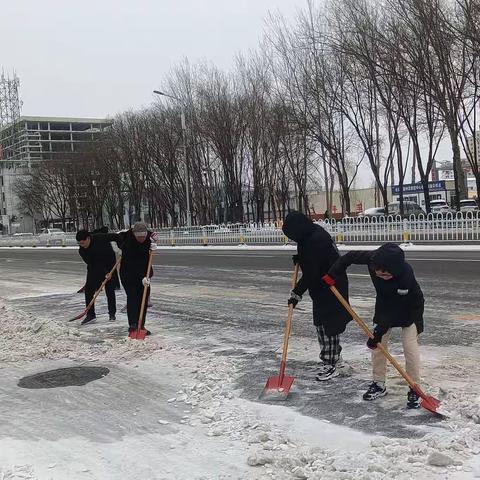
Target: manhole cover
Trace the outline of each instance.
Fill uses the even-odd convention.
[[[22,388],[34,389],[53,388],[71,386],[82,386],[90,382],[104,377],[109,373],[109,369],[105,367],[72,367],[68,368],[62,368],[39,373],[25,377],[19,380],[18,386]]]

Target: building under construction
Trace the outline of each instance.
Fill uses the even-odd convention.
[[[33,220],[20,211],[15,193],[15,183],[18,178],[28,173],[32,167],[42,161],[63,160],[71,160],[73,155],[84,152],[88,144],[95,140],[104,129],[111,125],[112,121],[105,119],[83,118],[44,117],[21,116],[21,104],[18,91],[20,82],[15,74],[12,79],[2,73],[0,80],[0,215],[3,234],[12,233],[16,231],[33,231]]]

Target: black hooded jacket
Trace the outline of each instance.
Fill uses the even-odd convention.
[[[311,219],[299,212],[292,212],[287,215],[282,228],[284,233],[288,238],[297,242],[298,260],[302,272],[302,276],[293,291],[298,295],[302,295],[308,290],[313,301],[314,325],[323,325],[326,335],[331,336],[344,332],[347,323],[352,319],[349,315],[323,282],[322,278],[339,257],[337,248],[329,233],[319,225],[313,223]],[[337,288],[348,301],[348,281],[345,272],[337,281]]]
[[[390,327],[407,327],[415,323],[418,333],[422,333],[424,328],[423,314],[424,308],[424,299],[422,291],[415,277],[412,267],[406,262],[403,250],[397,245],[393,243],[387,243],[374,251],[350,251],[337,260],[328,272],[333,278],[337,278],[345,273],[348,267],[353,264],[362,265],[367,265],[369,273],[377,294],[376,299],[375,312],[373,322],[377,324],[381,333],[385,333]],[[376,276],[375,269],[381,269],[387,271],[393,275],[392,280],[384,280]]]

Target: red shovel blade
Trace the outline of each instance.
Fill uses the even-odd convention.
[[[81,319],[83,317],[87,314],[87,312],[85,309],[82,313],[72,318],[71,318],[68,320],[69,322]]]
[[[443,416],[443,414],[439,411],[440,405],[440,401],[433,397],[425,394],[417,384],[412,388],[422,399],[420,406],[423,408],[435,414]]]
[[[280,394],[280,398],[286,398],[289,392],[294,381],[294,376],[283,376],[283,379],[279,376],[273,376],[268,379],[263,392],[265,396],[266,395],[276,395]]]
[[[129,338],[139,340],[144,340],[147,334],[147,330],[146,329],[143,329],[139,330],[134,330],[130,332],[129,333]]]

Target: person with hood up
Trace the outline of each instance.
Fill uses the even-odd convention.
[[[412,268],[405,260],[405,254],[399,246],[393,243],[386,243],[376,250],[372,251],[351,251],[339,258],[331,268],[324,280],[329,285],[334,285],[345,273],[348,267],[353,264],[362,265],[367,265],[370,276],[376,291],[376,301],[373,321],[375,326],[373,332],[374,338],[367,341],[367,345],[372,351],[373,380],[362,399],[369,401],[374,400],[387,394],[385,383],[387,360],[377,346],[380,342],[387,349],[392,328],[402,328],[402,340],[407,372],[417,384],[420,380],[420,358],[417,337],[424,329],[423,317],[424,305],[424,299],[422,291],[416,279]],[[419,408],[419,397],[411,388],[407,395],[407,408]]]
[[[333,240],[329,233],[305,215],[299,212],[290,212],[285,219],[282,229],[286,236],[297,243],[297,254],[293,258],[295,264],[299,264],[302,272],[302,276],[291,293],[288,304],[295,307],[302,298],[303,294],[308,290],[313,303],[313,321],[316,328],[320,351],[321,364],[316,375],[317,381],[325,381],[339,375],[338,368],[341,362],[341,353],[340,334],[344,332],[347,324],[351,320],[350,316],[323,282],[322,278],[339,257],[339,253]],[[348,280],[345,272],[338,277],[337,287],[344,297],[348,299]]]

